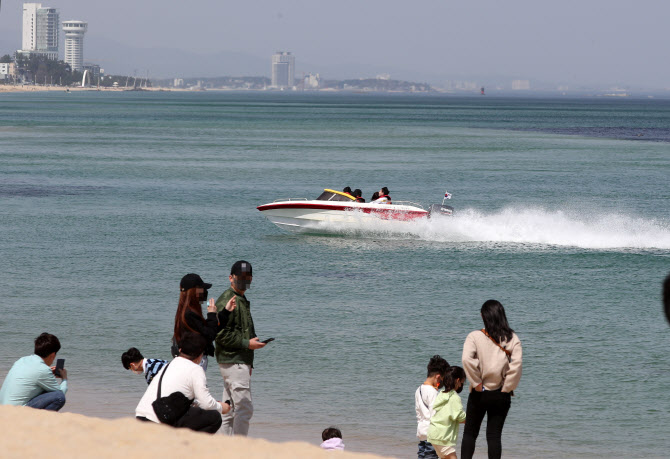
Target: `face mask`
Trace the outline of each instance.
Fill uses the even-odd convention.
[[[463,388],[462,384],[456,391],[457,393],[461,393],[463,389]]]
[[[132,369],[133,374],[141,375],[145,372],[141,369]]]
[[[203,293],[200,296],[199,300],[200,302],[204,302],[207,301],[208,295],[208,290],[205,289]]]

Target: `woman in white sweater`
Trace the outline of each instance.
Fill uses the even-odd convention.
[[[522,362],[522,348],[520,340],[508,324],[504,308],[501,303],[495,300],[488,300],[482,305],[481,314],[485,328],[470,333],[465,340],[462,357],[462,362],[470,387],[470,392],[467,403],[466,418],[461,448],[461,459],[471,459],[474,453],[475,444],[484,416],[487,416],[486,434],[489,458],[501,458],[501,435],[505,420],[511,404],[511,397],[521,378]]]

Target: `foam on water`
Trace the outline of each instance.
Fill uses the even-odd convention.
[[[523,208],[506,208],[492,213],[488,213],[475,209],[462,210],[452,217],[442,217],[411,222],[404,222],[361,219],[353,224],[322,224],[314,229],[361,236],[373,234],[396,238],[416,238],[427,241],[446,242],[483,242],[544,245],[574,247],[590,249],[670,249],[670,220],[647,219],[616,212],[565,209],[551,210],[540,208],[527,207]]]

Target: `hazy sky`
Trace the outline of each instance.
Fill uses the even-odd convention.
[[[358,78],[360,69],[388,70],[392,77],[419,76],[448,79],[466,76],[506,76],[517,78],[539,79],[568,84],[614,84],[670,88],[670,62],[668,48],[670,44],[670,0],[418,0],[410,1],[388,0],[253,0],[239,1],[207,0],[182,2],[150,0],[119,0],[102,2],[91,0],[52,0],[42,4],[60,9],[61,20],[80,19],[89,22],[88,38],[93,35],[138,47],[177,48],[200,52],[236,51],[267,59],[275,50],[290,50],[296,55],[296,65],[299,71],[322,71],[340,67],[352,70],[349,76]],[[7,43],[6,32],[20,33],[21,1],[3,0],[0,15],[0,43]]]

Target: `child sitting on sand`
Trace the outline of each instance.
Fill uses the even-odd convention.
[[[341,432],[338,428],[334,427],[330,427],[325,429],[322,433],[322,437],[323,443],[321,443],[320,447],[325,450],[344,450],[345,445],[342,440],[342,436]]]
[[[447,369],[444,376],[443,383],[444,389],[437,396],[433,404],[434,413],[430,421],[430,425],[428,429],[427,439],[433,446],[439,458],[456,459],[455,444],[456,446],[458,436],[459,424],[465,422],[466,415],[459,394],[461,391],[466,378],[464,370],[461,367],[453,366]]]
[[[145,359],[137,348],[132,347],[122,354],[121,360],[123,365],[126,370],[130,370],[136,374],[144,374],[147,384],[150,384],[153,378],[167,362],[167,361],[159,359]]]
[[[415,408],[417,419],[417,436],[419,440],[418,449],[418,459],[436,459],[437,455],[434,448],[427,440],[427,433],[433,411],[432,406],[442,382],[443,376],[449,366],[448,362],[439,355],[434,355],[430,360],[427,366],[427,378],[421,386],[415,391]]]

